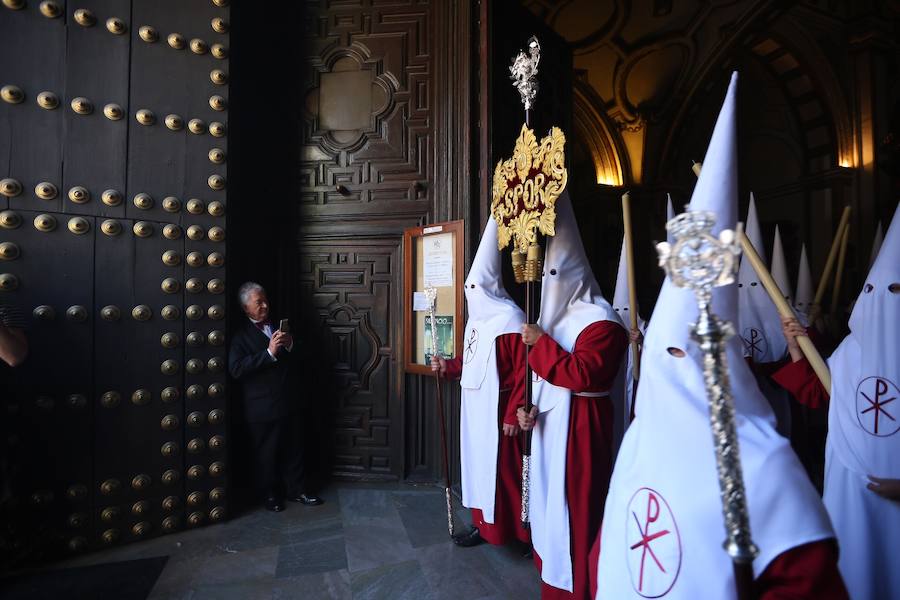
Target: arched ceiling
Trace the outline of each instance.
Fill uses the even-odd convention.
[[[592,110],[604,113],[616,140],[604,142],[603,146],[625,148],[628,156],[616,166],[629,168],[623,179],[639,184],[654,176],[693,100],[712,79],[719,79],[723,68],[734,64],[734,55],[748,50],[783,81],[785,94],[805,110],[800,116],[809,147],[814,147],[820,162],[840,162],[853,153],[852,133],[839,83],[818,48],[809,39],[794,40],[776,30],[787,14],[778,0],[523,0],[523,5],[545,21],[571,44],[577,79],[594,93],[581,95],[599,104]],[[811,29],[842,28],[840,11],[847,11],[845,4],[827,0],[809,0],[798,9],[811,15]],[[589,112],[583,107],[575,107],[583,113]]]

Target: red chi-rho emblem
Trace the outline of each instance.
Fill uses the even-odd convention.
[[[900,410],[896,410],[897,405],[894,403],[900,395],[900,391],[896,385],[888,379],[877,376],[871,376],[862,380],[859,384],[856,391],[856,407],[857,417],[861,427],[869,434],[880,437],[886,437],[895,434],[900,428]]]
[[[631,498],[627,509],[626,536],[626,558],[632,586],[636,593],[645,598],[659,598],[665,596],[673,587],[680,571],[682,552],[680,537],[675,519],[668,504],[658,491],[644,487],[638,489]]]
[[[746,351],[752,359],[756,359],[765,355],[768,349],[767,339],[761,330],[750,326],[743,331],[741,337]]]
[[[469,364],[475,355],[477,350],[479,336],[477,330],[473,328],[466,339],[463,359],[464,364]]]

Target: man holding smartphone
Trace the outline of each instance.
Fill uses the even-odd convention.
[[[299,421],[297,375],[293,353],[294,341],[286,318],[281,320],[278,329],[274,329],[269,319],[269,304],[265,290],[258,283],[246,282],[239,289],[239,299],[247,319],[232,335],[229,358],[229,370],[233,378],[241,383],[243,390],[244,410],[257,460],[258,483],[264,492],[266,509],[277,512],[283,510],[285,498],[307,505],[319,505],[323,500],[305,490],[305,475],[303,451],[301,440],[302,423]]]

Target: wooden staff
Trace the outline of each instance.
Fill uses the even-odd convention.
[[[850,225],[847,223],[844,228],[841,240],[834,286],[832,292],[831,308],[830,308],[832,316],[836,316],[838,311],[838,305],[845,265],[845,261],[848,242]]]
[[[627,277],[629,301],[630,327],[632,331],[638,329],[638,312],[636,296],[636,288],[634,271],[633,244],[630,205],[630,193],[626,191],[622,196],[624,239],[626,254]],[[640,349],[637,341],[630,341],[633,357],[633,380],[638,382],[640,373]]]
[[[454,523],[451,490],[451,475],[448,457],[448,446],[442,390],[439,371],[434,371],[434,377],[437,402],[440,419],[442,450],[442,461],[445,483],[445,495],[448,530],[451,539],[454,534]],[[429,315],[431,320],[432,346],[432,355],[442,359],[437,332],[436,311],[437,295],[437,289],[429,285],[425,289],[426,298],[429,302]]]
[[[768,270],[749,239],[741,232],[740,237],[740,242],[745,258],[749,260],[761,282],[765,288],[779,313],[783,317],[797,318],[794,312]],[[831,387],[831,379],[829,369],[810,339],[806,336],[797,336],[797,342],[825,389],[830,393]]]
[[[750,262],[781,316],[787,316],[797,319],[796,315],[761,259],[749,239],[741,232],[739,237],[743,253]],[[808,336],[797,336],[798,345],[824,387],[830,394],[831,386],[830,372],[826,364]],[[700,164],[695,162],[693,169],[699,178]],[[848,218],[850,208],[846,206],[844,216]],[[842,216],[842,223],[846,222]]]
[[[821,312],[821,305],[831,274],[838,252],[842,236],[843,229],[847,224],[849,220],[851,210],[851,206],[845,206],[840,220],[827,258],[825,267],[817,289],[809,316],[810,324],[815,324]]]

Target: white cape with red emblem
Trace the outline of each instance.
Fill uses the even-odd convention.
[[[624,438],[615,465],[604,514],[599,555],[597,599],[668,598],[683,600],[736,598],[731,560],[722,547],[725,535],[700,349],[690,338],[689,326],[699,316],[694,294],[665,280],[650,323],[642,358],[635,417]],[[757,577],[777,555],[802,544],[834,537],[824,507],[786,439],[775,433],[773,414],[743,359],[740,340],[735,336],[727,344],[727,357],[752,535],[761,552],[752,566]],[[689,209],[715,211],[717,218],[716,235],[722,229],[735,227],[737,219],[734,104],[737,78],[734,73]],[[724,320],[737,321],[737,288],[734,284],[715,289],[712,310]],[[680,348],[687,354],[680,358],[670,353],[669,348]]]
[[[900,563],[896,555],[900,538],[900,502],[883,498],[867,488],[869,474],[894,480],[900,477],[900,324],[900,204],[898,206],[876,260],[855,303],[849,322],[851,332],[841,343],[829,360],[832,378],[831,400],[829,409],[824,492],[824,500],[836,531],[841,552],[839,566],[851,597],[855,599],[900,598]]]

